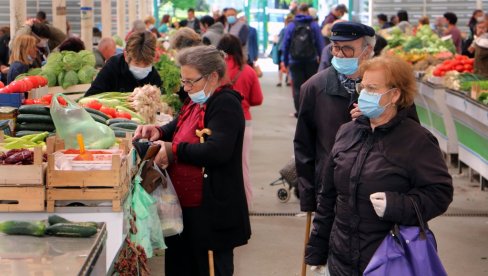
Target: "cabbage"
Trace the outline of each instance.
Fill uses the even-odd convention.
[[[77,71],[81,68],[82,64],[82,61],[76,52],[70,51],[63,51],[62,53],[63,55],[62,64],[64,71],[68,71],[72,70]]]
[[[65,73],[63,81],[61,84],[64,90],[70,86],[78,84],[78,82],[79,82],[77,73],[74,71],[72,70]]]
[[[81,50],[83,51],[78,52],[78,55],[81,60],[82,64],[82,66],[88,65],[95,68],[96,60],[95,56],[92,51],[85,50]]]
[[[38,75],[45,77],[47,80],[48,78],[48,87],[51,87],[56,86],[57,80],[57,75],[53,72],[49,70],[44,70]]]
[[[62,70],[57,76],[57,83],[58,85],[62,85],[64,80],[65,74],[64,70],[63,72]]]
[[[85,84],[91,83],[92,82],[94,77],[96,74],[96,69],[93,67],[89,65],[84,65],[78,72],[78,77],[80,81],[80,83]]]
[[[117,35],[113,35],[113,37],[112,37],[114,40],[117,46],[124,47],[124,42],[121,37],[120,37]]]

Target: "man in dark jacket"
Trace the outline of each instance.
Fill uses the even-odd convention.
[[[144,32],[137,32],[130,35],[128,39],[124,54],[117,55],[110,58],[102,69],[98,74],[91,86],[85,94],[85,96],[88,96],[105,92],[131,92],[136,88],[148,84],[154,85],[160,87],[162,83],[159,75],[157,71],[152,65],[155,54],[156,43],[156,39],[151,32],[146,31]]]
[[[335,24],[332,29],[332,66],[316,74],[303,84],[301,89],[300,108],[294,142],[295,155],[301,211],[311,212],[316,210],[316,194],[320,180],[323,175],[322,170],[333,146],[336,133],[340,126],[345,123],[351,121],[351,112],[358,97],[355,86],[360,80],[358,69],[359,64],[371,57],[375,43],[374,37],[375,31],[370,27],[356,22],[340,22]],[[356,63],[351,66],[344,66],[342,58],[357,58]]]
[[[282,60],[281,67],[289,69],[293,82],[293,98],[296,111],[294,117],[298,116],[300,92],[300,86],[317,72],[320,55],[324,46],[324,42],[321,38],[320,29],[318,25],[308,13],[308,5],[304,4],[300,4],[298,8],[297,13],[293,22],[289,23],[285,30],[284,38],[281,50],[282,52]],[[306,40],[302,41],[297,37],[299,28],[302,29],[304,25],[308,26],[309,35],[305,36],[313,41]],[[298,51],[293,48],[305,47],[302,45],[308,45],[309,43],[311,48],[299,50]],[[300,31],[300,35],[306,35],[305,32]],[[296,55],[299,54],[303,54],[310,53],[309,55]]]

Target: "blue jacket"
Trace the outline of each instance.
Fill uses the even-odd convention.
[[[257,32],[255,28],[249,26],[249,31],[247,43],[248,47],[248,60],[252,61],[253,62],[258,59],[259,52],[258,48]]]
[[[324,42],[322,37],[320,28],[316,22],[315,22],[311,16],[299,14],[295,16],[294,21],[289,23],[286,28],[283,42],[281,50],[282,52],[282,59],[286,67],[287,65],[297,63],[305,61],[301,60],[296,60],[292,59],[289,53],[292,38],[295,27],[295,22],[310,23],[314,39],[314,43],[317,56],[317,58],[320,58],[321,53],[324,46]],[[311,62],[308,60],[304,62]]]

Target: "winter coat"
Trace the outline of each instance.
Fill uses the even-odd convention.
[[[418,225],[417,217],[412,204],[407,195],[416,201],[426,222],[445,212],[453,198],[452,180],[437,141],[435,137],[418,123],[407,116],[408,108],[399,111],[396,117],[385,124],[377,127],[372,131],[369,120],[363,116],[342,126],[338,132],[331,155],[326,166],[323,187],[319,193],[317,210],[315,214],[313,230],[305,254],[306,263],[312,265],[327,265],[331,275],[362,275],[371,258],[380,244],[395,224],[404,225]],[[370,193],[386,192],[386,208],[383,218],[378,217],[370,201]]]
[[[353,107],[352,104],[357,101],[358,94],[349,94],[340,82],[338,78],[338,74],[334,67],[332,66],[324,70],[319,72],[313,76],[301,86],[300,95],[301,93],[300,106],[294,141],[294,147],[296,167],[298,178],[298,185],[300,197],[300,207],[301,211],[315,211],[316,207],[316,193],[318,190],[321,179],[324,175],[322,171],[330,154],[335,138],[337,131],[342,124],[351,121],[350,111]],[[419,120],[414,105],[409,109],[409,116],[419,123]]]
[[[216,22],[208,28],[204,34],[202,36],[202,41],[205,43],[206,40],[208,40],[208,45],[212,45],[216,47],[217,47],[224,33],[224,25],[220,22]]]
[[[187,143],[172,144],[170,149],[176,162],[181,162],[197,166],[204,167],[203,178],[203,194],[201,208],[202,215],[192,224],[198,227],[200,246],[214,250],[225,250],[246,244],[251,234],[250,222],[243,182],[242,163],[242,149],[245,124],[244,116],[241,104],[241,96],[236,92],[225,87],[222,91],[216,92],[207,100],[204,118],[204,127],[209,128],[213,133],[206,138],[204,143],[191,144]],[[172,141],[178,122],[177,118],[161,128],[163,141]]]
[[[97,75],[97,76],[84,96],[86,97],[92,95],[99,94],[105,92],[132,92],[137,87],[144,86],[146,83],[160,87],[162,83],[160,76],[156,69],[153,67],[151,72],[144,79],[138,80],[133,76],[125,59],[123,53],[109,58],[106,63]]]
[[[286,67],[287,65],[302,62],[310,63],[308,62],[316,60],[320,57],[323,47],[324,49],[324,41],[322,37],[320,29],[318,25],[311,16],[306,15],[298,14],[293,21],[288,24],[285,30],[284,40],[280,50],[282,51],[282,59]],[[302,23],[306,23],[310,24],[313,37],[314,41],[316,57],[309,60],[294,60],[290,55],[290,49],[296,22]]]

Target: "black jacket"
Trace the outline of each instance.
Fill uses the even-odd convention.
[[[316,211],[316,194],[319,188],[319,183],[322,183],[323,171],[333,145],[337,131],[342,124],[351,121],[350,110],[353,108],[352,103],[357,102],[358,94],[349,94],[339,81],[337,71],[331,66],[325,70],[319,72],[313,76],[301,86],[300,95],[300,107],[294,141],[294,147],[296,167],[298,178],[298,185],[300,197],[300,205],[301,211]],[[410,117],[419,123],[419,120],[414,105],[408,111]]]
[[[156,69],[153,66],[152,70],[146,78],[139,80],[136,79],[130,71],[127,62],[126,63],[123,53],[110,58],[105,65],[100,71],[88,90],[85,94],[85,97],[88,96],[105,92],[133,92],[134,88],[149,84],[160,87],[162,83],[161,79]]]
[[[326,261],[331,275],[361,275],[378,247],[395,223],[402,225],[419,225],[411,202],[405,195],[411,196],[418,204],[424,219],[428,221],[446,211],[453,197],[452,180],[435,137],[418,123],[407,116],[408,110],[401,110],[391,121],[372,130],[368,119],[363,116],[342,126],[339,131],[330,158],[327,163],[323,187],[318,195],[318,206],[315,214],[313,230],[305,254],[306,263],[313,265],[324,265]],[[369,199],[370,193],[386,192],[386,210],[382,219],[377,216]]]
[[[244,115],[241,104],[241,96],[235,91],[228,89],[224,89],[219,92],[215,93],[208,99],[204,119],[204,126],[212,131],[211,135],[207,137],[205,142],[201,144],[178,143],[176,154],[176,161],[204,167],[203,182],[203,196],[201,208],[202,214],[199,221],[191,225],[198,225],[201,237],[200,242],[203,247],[214,250],[229,249],[246,244],[251,234],[249,216],[243,182],[242,163],[242,150],[245,122]],[[163,141],[171,141],[177,125],[178,117],[162,127]]]

